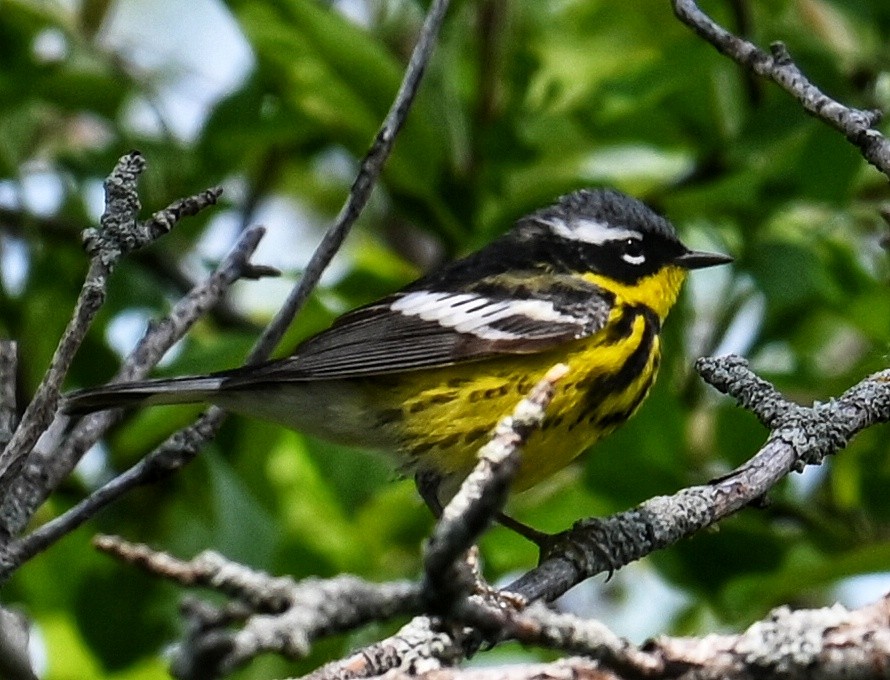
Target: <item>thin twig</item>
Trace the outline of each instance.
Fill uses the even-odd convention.
[[[225,412],[216,408],[211,408],[199,417],[195,423],[173,434],[163,443],[135,465],[108,482],[61,515],[50,520],[25,537],[10,542],[0,552],[0,582],[5,581],[17,568],[84,523],[106,506],[135,488],[155,481],[171,474],[189,462],[199,451],[205,442],[212,438],[225,417]]]
[[[174,661],[178,677],[191,677],[195,674],[185,670],[200,667],[202,675],[209,671],[205,664],[212,655],[220,666],[214,670],[214,675],[224,675],[261,653],[274,652],[293,658],[300,658],[308,654],[314,641],[320,637],[354,629],[369,622],[418,611],[422,600],[420,586],[409,582],[369,583],[356,577],[343,575],[330,579],[309,578],[298,582],[286,577],[274,577],[233,562],[212,551],[202,553],[190,561],[183,561],[140,544],[134,544],[114,536],[97,536],[94,543],[100,550],[149,573],[186,586],[209,588],[224,594],[235,601],[236,606],[221,617],[218,610],[190,607],[190,613],[202,619],[188,640],[177,649]],[[227,631],[219,627],[243,621],[241,630]],[[228,649],[225,655],[217,654],[221,647]]]
[[[333,224],[329,228],[309,261],[298,285],[294,288],[277,314],[264,331],[249,355],[246,363],[257,363],[267,358],[279,343],[287,328],[314,289],[331,260],[338,250],[365,206],[411,108],[425,70],[433,51],[450,0],[434,0],[428,11],[396,97],[368,152],[363,159],[359,171],[346,200]]]
[[[432,51],[448,5],[448,0],[437,0],[431,6],[395,101],[362,164],[359,174],[339,215],[313,256],[301,280],[257,342],[247,358],[247,363],[258,362],[268,357],[319,278],[363,208],[390,152],[395,139],[407,116]],[[103,507],[136,487],[168,476],[188,463],[215,435],[225,418],[225,411],[211,406],[190,426],[175,433],[137,464],[99,489],[63,515],[52,520],[24,539],[9,544],[0,558],[0,582],[26,560],[81,524]],[[135,214],[139,206],[135,190],[135,180],[142,168],[141,156],[135,153],[121,159],[124,168],[114,173],[107,184],[108,204],[118,209],[123,205]],[[191,214],[195,199],[186,199],[153,216],[145,230],[147,237],[162,231],[181,214]],[[134,246],[118,227],[119,219],[105,225],[116,238],[108,252],[123,254]],[[86,236],[88,248],[97,252],[101,242],[96,234],[91,233]],[[55,385],[50,416],[56,410],[59,385]],[[101,264],[107,257],[93,257],[94,264]],[[49,424],[51,418],[42,425],[44,430]],[[100,291],[104,296],[104,280]],[[3,460],[0,454],[0,475]]]
[[[447,611],[446,599],[458,603],[471,591],[472,581],[462,588],[463,579],[450,581],[461,556],[502,507],[518,464],[520,447],[543,420],[557,383],[568,371],[567,366],[560,364],[553,367],[497,426],[489,443],[481,449],[479,462],[445,509],[425,553],[425,577],[422,585],[390,584],[373,588],[355,579],[322,581],[310,580],[295,584],[289,579],[277,579],[230,562],[215,553],[207,552],[188,562],[115,537],[98,537],[94,543],[101,550],[160,577],[188,586],[210,587],[238,601],[237,617],[214,608],[189,607],[189,616],[201,618],[201,625],[188,625],[189,635],[177,656],[177,677],[191,678],[205,677],[209,663],[219,667],[209,677],[225,673],[263,651],[274,651],[291,656],[305,656],[312,640],[322,634],[351,629],[370,620],[383,620],[396,615],[415,614],[436,601],[437,607]],[[225,629],[234,622],[243,623],[242,630],[233,633]],[[310,599],[305,592],[323,593],[325,597]],[[461,589],[460,597],[451,595]]]
[[[777,41],[771,45],[771,52],[767,53],[751,43],[725,30],[701,10],[693,0],[671,0],[676,16],[720,52],[752,72],[774,82],[795,98],[808,113],[832,126],[858,147],[863,157],[890,178],[890,141],[876,129],[883,115],[880,110],[862,110],[846,106],[828,96],[811,83],[792,60],[785,45]]]
[[[522,611],[504,607],[483,606],[477,600],[466,602],[455,614],[463,624],[487,631],[497,631],[498,640],[514,640],[526,645],[558,650],[572,654],[580,654],[598,661],[605,667],[619,673],[622,677],[633,678],[650,677],[664,672],[666,666],[662,660],[617,635],[601,622],[554,611],[540,603],[535,603]]]
[[[566,536],[563,544],[571,549],[564,555],[551,558],[506,590],[528,599],[550,599],[587,576],[615,568],[688,535],[749,504],[804,461],[814,463],[843,447],[859,429],[890,419],[890,370],[874,375],[831,402],[806,408],[789,403],[775,389],[752,373],[742,359],[731,357],[700,360],[696,366],[704,378],[755,412],[774,429],[766,444],[753,458],[730,475],[711,484],[686,489],[670,497],[657,497],[630,511],[601,520],[580,521]],[[425,617],[416,618],[397,635],[362,650],[360,654],[320,668],[311,678],[372,677],[397,668],[412,668],[419,672],[450,665],[477,647],[479,640],[463,628],[468,625],[485,634],[492,643],[507,639],[594,657],[608,669],[629,677],[656,677],[666,668],[674,670],[691,643],[664,643],[656,650],[639,648],[615,636],[604,626],[534,607],[523,611],[461,592],[450,607],[431,601],[430,588],[439,593],[447,591],[439,582],[477,533],[454,528],[459,523],[482,528],[499,506],[497,489],[506,483],[501,465],[509,467],[525,426],[534,427],[557,375],[549,376],[522,405],[531,418],[516,418],[510,432],[482,460],[452,503],[426,556],[426,579],[415,599],[385,610],[388,615],[411,613],[418,604],[432,607],[446,617],[441,629]],[[130,560],[152,565],[150,570],[189,584],[200,583],[234,595],[239,606],[192,610],[205,611],[204,624],[194,626],[188,641],[190,668],[206,667],[209,658],[227,669],[264,650],[292,655],[306,651],[303,619],[271,616],[255,623],[257,610],[282,603],[281,594],[251,603],[244,590],[268,593],[279,580],[263,575],[220,581],[224,563],[221,558],[195,560],[206,571],[195,577],[197,566],[185,567],[168,556],[155,557],[144,549],[132,551]],[[731,663],[788,663],[779,647],[765,645],[760,658],[735,656]],[[890,640],[874,639],[870,659],[880,654]],[[761,629],[753,627],[734,649],[741,650]],[[832,637],[809,660],[831,652]],[[325,603],[336,613],[345,604],[333,601]],[[237,633],[225,629],[236,621],[244,627]],[[682,662],[695,665],[697,656],[687,654]],[[468,519],[484,506],[480,521]],[[719,659],[721,672],[727,669],[725,656]],[[725,641],[719,644],[722,655],[729,646]],[[185,678],[216,677],[185,674]]]
[[[554,396],[556,383],[570,371],[566,364],[556,364],[546,374],[517,405],[511,414],[499,421],[490,440],[479,452],[479,462],[463,482],[459,490],[445,508],[426,546],[424,557],[426,589],[429,602],[434,605],[437,601],[444,609],[455,602],[459,591],[469,586],[457,571],[462,562],[461,555],[467,551],[490,524],[506,502],[511,482],[519,467],[522,446],[543,421],[548,407]]]
[[[90,267],[76,304],[75,311],[65,330],[48,368],[10,441],[0,454],[0,498],[5,497],[37,440],[49,427],[55,415],[59,400],[59,389],[74,357],[105,298],[107,281],[118,259],[134,249],[142,247],[170,229],[182,216],[191,215],[216,202],[221,189],[210,189],[198,195],[178,201],[143,223],[138,220],[140,205],[135,185],[145,166],[144,158],[137,152],[131,152],[120,159],[105,182],[106,204],[99,228],[84,231],[84,245],[91,257]]]
[[[103,411],[86,416],[73,428],[69,427],[68,417],[57,415],[56,421],[37,443],[21,473],[0,505],[0,516],[9,535],[17,535],[25,526],[35,511],[69,474],[87,449],[98,441],[109,427],[120,419],[121,411]],[[150,326],[123,364],[112,382],[121,382],[143,378],[153,368],[167,350],[176,342],[212,307],[217,303],[236,280],[277,274],[277,270],[252,264],[249,260],[265,232],[263,227],[255,227],[244,232],[237,243],[212,274],[176,303],[167,316]],[[31,553],[25,546],[33,539],[26,537],[21,540],[22,555]],[[70,526],[61,516],[54,531]],[[49,535],[38,540],[45,546]],[[78,512],[77,506],[66,513]],[[114,498],[104,496],[106,503]],[[38,532],[48,531],[44,526]],[[99,507],[91,506],[94,513]],[[81,523],[89,514],[76,523]],[[55,534],[55,540],[62,534]]]

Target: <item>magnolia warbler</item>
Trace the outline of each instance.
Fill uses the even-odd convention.
[[[511,230],[480,250],[451,263],[392,294],[341,316],[326,330],[301,343],[290,357],[207,375],[116,384],[74,392],[63,403],[68,414],[143,404],[210,402],[232,411],[262,418],[339,443],[397,453],[403,470],[414,474],[421,496],[436,513],[473,467],[477,453],[495,426],[556,362],[566,363],[571,370],[559,384],[542,427],[528,438],[513,490],[526,489],[566,466],[586,448],[625,422],[640,406],[652,386],[660,361],[660,330],[689,270],[731,262],[727,255],[690,250],[681,243],[672,224],[639,201],[615,190],[596,189],[573,192],[549,206],[520,219]]]

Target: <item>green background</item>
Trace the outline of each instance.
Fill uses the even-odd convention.
[[[512,514],[541,529],[560,530],[579,517],[620,511],[646,499],[713,478],[752,455],[767,434],[754,418],[704,386],[690,368],[695,356],[728,350],[744,353],[758,372],[800,403],[828,399],[887,364],[890,306],[880,204],[888,199],[887,178],[868,166],[842,136],[809,116],[784,92],[743,72],[675,20],[667,0],[557,2],[455,1],[416,104],[368,208],[330,276],[289,330],[286,347],[328,324],[338,313],[392,291],[443,258],[469,252],[505,229],[519,216],[581,186],[611,185],[641,197],[673,220],[689,246],[729,252],[737,259],[731,269],[696,273],[665,328],[665,362],[655,391],[635,419],[571,469],[512,501]],[[50,175],[60,189],[53,205],[0,200],[0,262],[26,267],[16,279],[5,270],[0,291],[0,334],[20,341],[21,397],[31,394],[47,365],[87,267],[78,233],[95,221],[97,188],[120,154],[137,147],[149,161],[141,186],[145,213],[218,182],[229,188],[221,206],[184,222],[154,246],[122,263],[111,282],[109,299],[69,375],[68,387],[96,385],[112,375],[121,359],[107,331],[123,319],[161,316],[220,251],[218,234],[255,222],[262,206],[284,205],[309,218],[293,226],[303,263],[344,199],[356,166],[392,100],[423,15],[425,2],[368,2],[368,25],[357,25],[324,2],[256,0],[197,4],[187,12],[197,29],[204,5],[231,20],[254,59],[247,77],[209,107],[196,133],[180,134],[162,104],[156,129],[132,123],[133,102],[159,104],[166,77],[188,78],[174,60],[149,68],[106,39],[118,5],[111,2],[52,3],[0,0],[0,197],[20,197],[36,172]],[[163,649],[179,633],[178,590],[94,553],[88,542],[95,532],[117,533],[188,558],[207,547],[275,574],[327,576],[349,571],[376,580],[417,577],[421,544],[432,523],[409,481],[396,481],[385,458],[343,449],[262,423],[231,417],[214,443],[177,476],[131,494],[21,569],[3,591],[3,601],[34,617],[48,657],[47,678],[165,678]],[[890,562],[890,460],[885,427],[865,431],[838,457],[779,486],[766,509],[751,509],[645,561],[605,586],[599,578],[577,591],[568,604],[632,636],[741,629],[779,604],[815,606],[860,594],[847,577],[886,571]],[[890,5],[884,0],[742,0],[705,5],[718,21],[762,46],[783,39],[802,69],[827,93],[853,106],[890,108]],[[272,311],[263,284],[242,281],[231,304],[203,319],[156,375],[202,372],[237,365]],[[64,511],[112,473],[125,469],[197,410],[166,407],[134,414],[111,433],[89,472],[71,478],[35,516],[36,525]],[[240,679],[300,673],[392,631],[397,622],[322,642],[305,662],[261,659],[236,674]],[[498,580],[534,566],[534,548],[499,527],[482,540],[488,575]],[[170,3],[130,0],[148,26]],[[37,48],[48,34],[65,45],[60,57]],[[509,646],[489,654],[513,659],[530,653]],[[213,255],[187,255],[202,237]],[[284,257],[286,286],[301,272]]]

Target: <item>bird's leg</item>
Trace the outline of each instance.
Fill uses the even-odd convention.
[[[416,487],[419,494],[434,516],[438,520],[442,516],[444,508],[438,496],[438,492],[442,479],[440,475],[428,470],[418,470],[415,474],[414,478]]]
[[[415,475],[415,484],[419,494],[431,511],[437,520],[441,518],[444,507],[439,499],[438,492],[442,479],[440,475],[428,470],[419,470]],[[472,545],[466,553],[465,562],[469,568],[474,581],[474,588],[477,594],[490,597],[495,591],[487,582],[482,574],[478,545]]]
[[[440,518],[443,511],[443,506],[438,496],[438,492],[442,479],[440,475],[428,470],[420,470],[415,475],[415,483],[419,494],[436,518]],[[509,516],[502,512],[498,512],[495,518],[497,522],[538,546],[543,556],[553,543],[554,535],[540,531]]]
[[[525,538],[538,546],[542,554],[548,549],[552,542],[555,535],[540,531],[509,516],[502,512],[499,512],[496,517],[497,521],[503,526]]]

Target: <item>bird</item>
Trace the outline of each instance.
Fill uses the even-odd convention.
[[[557,362],[568,366],[568,374],[558,384],[542,425],[527,438],[511,492],[526,490],[562,469],[592,445],[626,422],[640,408],[655,380],[661,359],[661,329],[689,271],[732,262],[727,254],[691,250],[682,243],[673,224],[637,199],[611,188],[591,188],[568,193],[550,205],[518,219],[510,230],[475,252],[447,264],[379,300],[342,314],[331,326],[301,343],[288,357],[205,375],[126,382],[75,391],[64,397],[62,411],[72,416],[113,408],[202,401],[349,446],[392,452],[401,473],[413,476],[422,499],[437,516],[475,465],[477,453],[497,424]]]

